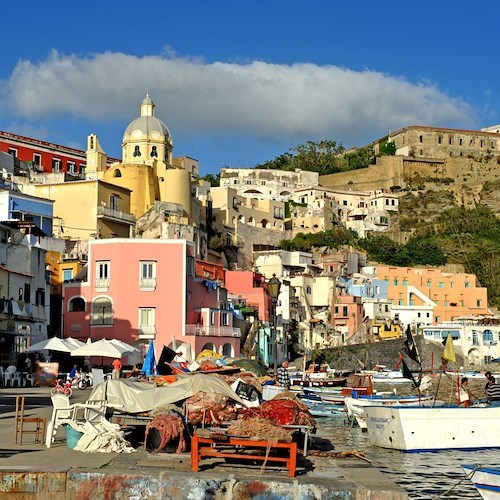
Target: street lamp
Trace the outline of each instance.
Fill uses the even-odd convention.
[[[274,335],[274,373],[277,374],[277,333],[276,324],[277,320],[276,315],[276,304],[278,299],[281,286],[281,281],[277,278],[275,273],[272,277],[267,283],[268,289],[272,302],[273,331]]]

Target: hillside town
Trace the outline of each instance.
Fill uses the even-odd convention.
[[[478,184],[499,177],[500,127],[473,131],[412,126],[387,134],[396,151],[390,157],[379,153],[380,140],[373,140],[376,163],[368,168],[322,176],[316,172],[222,167],[218,187],[201,178],[199,161],[187,156],[174,156],[173,134],[157,115],[154,101],[148,94],[140,104],[139,116],[124,128],[121,159],[108,157],[96,134],[88,135],[86,151],[0,131],[0,284],[1,292],[0,365],[15,364],[30,346],[51,337],[70,337],[82,341],[115,338],[140,349],[126,359],[128,364],[142,363],[151,340],[159,354],[164,346],[177,350],[191,363],[205,349],[233,358],[243,356],[274,369],[284,361],[341,346],[379,342],[403,336],[407,328],[431,341],[442,342],[451,333],[456,348],[469,367],[479,368],[500,355],[500,323],[498,314],[489,304],[487,290],[476,277],[458,266],[428,267],[396,267],[369,261],[366,254],[353,244],[351,235],[383,234],[405,240],[391,225],[391,216],[398,213],[402,191],[430,177],[453,178],[470,188],[460,202],[469,207],[477,201]],[[280,242],[304,234],[339,229],[345,230],[345,243],[337,248],[325,245],[308,252],[282,248]]]

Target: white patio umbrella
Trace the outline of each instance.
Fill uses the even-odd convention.
[[[86,344],[75,339],[66,338],[62,339],[57,337],[53,337],[31,345],[27,350],[30,352],[45,350],[49,350],[61,352],[65,352],[69,353],[82,346]]]
[[[131,345],[115,339],[112,340],[102,339],[88,344],[86,344],[70,353],[73,356],[93,356],[108,357],[121,358],[123,354],[139,350]]]

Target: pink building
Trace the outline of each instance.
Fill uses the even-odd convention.
[[[223,282],[197,277],[195,273],[195,262],[190,242],[182,240],[106,239],[89,241],[87,276],[83,281],[74,281],[63,284],[63,329],[65,336],[77,338],[84,341],[88,339],[115,338],[142,348],[143,352],[153,339],[158,359],[164,345],[181,349],[188,360],[193,360],[205,347],[229,356],[240,356],[240,330],[233,328],[233,315],[227,307],[225,298],[227,294]],[[142,360],[133,358],[133,363]]]
[[[258,317],[260,321],[272,321],[272,305],[270,297],[267,291],[267,286],[265,278],[261,273],[250,271],[230,271],[226,270],[225,275],[225,282],[228,292],[235,295],[240,295],[246,299],[247,306],[255,306],[258,310]]]
[[[363,323],[363,305],[360,297],[349,295],[336,296],[336,300],[333,306],[333,312],[331,322],[335,330],[343,335],[343,341],[355,334],[361,327]]]

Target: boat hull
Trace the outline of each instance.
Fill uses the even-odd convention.
[[[496,500],[500,499],[500,467],[476,467],[472,465],[464,465],[463,468],[469,478],[474,484],[483,499],[488,500]]]
[[[402,406],[398,407],[384,406],[366,406],[364,410],[368,434],[371,444],[382,447],[410,452],[433,451],[455,449],[463,449],[500,448],[500,433],[495,431],[500,417],[500,407],[484,407],[474,406],[466,408],[458,407],[424,407]]]

